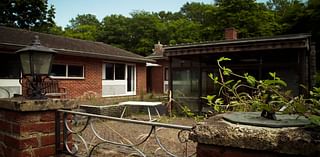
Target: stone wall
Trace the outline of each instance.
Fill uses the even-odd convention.
[[[116,105],[97,106],[89,105],[81,105],[80,108],[81,109],[85,110],[85,112],[89,113],[102,115],[116,117],[120,117],[122,112],[124,108],[124,106]]]
[[[200,157],[263,157],[295,157],[297,156],[320,157],[320,133],[313,129],[302,127],[291,127],[275,128],[236,124],[225,121],[221,116],[216,116],[207,120],[204,124],[195,126],[189,138],[198,143],[197,150],[197,156]]]

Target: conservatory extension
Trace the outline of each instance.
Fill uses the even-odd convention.
[[[316,70],[316,53],[314,44],[310,43],[311,36],[307,34],[299,34],[295,35],[275,36],[274,37],[226,40],[215,42],[209,42],[193,44],[186,44],[164,47],[165,51],[164,55],[169,58],[169,90],[171,90],[174,99],[184,104],[189,104],[193,111],[201,111],[206,101],[201,99],[202,96],[214,94],[218,93],[218,89],[207,75],[211,73],[215,76],[219,75],[217,60],[221,57],[226,57],[232,59],[223,65],[231,69],[236,73],[241,74],[248,73],[258,79],[267,79],[269,76],[268,72],[274,72],[288,84],[287,88],[292,91],[293,95],[303,94],[314,84],[313,77]],[[301,84],[308,88],[306,91],[298,85]]]

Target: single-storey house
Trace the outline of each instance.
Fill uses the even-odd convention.
[[[38,35],[42,45],[57,51],[57,54],[54,59],[51,74],[51,78],[58,80],[59,86],[63,87],[67,89],[67,98],[75,98],[83,95],[85,92],[90,91],[94,92],[103,97],[116,96],[137,95],[140,93],[146,93],[146,63],[154,61],[144,57],[109,45],[104,43],[76,39],[53,35],[29,31],[21,29],[11,28],[0,26],[0,87],[6,88],[10,93],[11,96],[22,93],[22,88],[18,81],[21,76],[20,64],[18,57],[15,52],[20,49],[31,44],[35,35]]]
[[[290,89],[293,95],[301,94],[306,91],[298,85],[305,85],[309,90],[314,83],[314,77],[316,70],[316,53],[315,46],[311,41],[311,35],[307,34],[284,35],[280,36],[241,39],[237,39],[237,33],[235,29],[226,29],[225,34],[225,40],[221,41],[208,42],[185,44],[164,47],[164,56],[168,57],[169,63],[169,88],[172,92],[174,99],[185,104],[195,104],[192,109],[197,111],[201,111],[206,102],[200,98],[203,96],[217,94],[217,89],[212,80],[208,76],[209,72],[218,77],[219,74],[217,64],[217,60],[221,57],[227,57],[233,59],[223,64],[237,73],[242,74],[246,72],[254,76],[258,79],[263,79],[270,78],[268,72],[275,72],[282,79],[287,82],[289,91]]]

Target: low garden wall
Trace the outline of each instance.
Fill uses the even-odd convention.
[[[209,119],[203,124],[195,126],[195,127],[190,135],[190,139],[198,143],[197,148],[197,156],[200,157],[269,157],[296,157],[301,156],[316,157],[320,157],[320,132],[306,127],[292,127],[276,128],[262,127],[247,125],[236,124],[225,121],[220,114]]]
[[[124,106],[116,105],[107,105],[103,106],[87,105],[80,105],[80,109],[82,109],[86,112],[89,113],[102,115],[116,117],[120,117],[122,112],[124,108]]]
[[[89,105],[80,105],[79,108],[85,112],[89,113],[102,115],[116,117],[120,117],[124,108],[124,106],[122,105],[107,105],[103,106]],[[147,108],[143,106],[128,106],[124,116],[126,116],[124,117],[130,116],[133,114],[138,114],[143,113],[147,114]],[[160,114],[166,114],[167,112],[166,106],[162,105],[161,106],[157,106],[157,108]],[[151,114],[155,114],[157,113],[153,110],[151,110],[150,112]]]

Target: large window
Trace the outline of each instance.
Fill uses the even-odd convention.
[[[77,65],[59,64],[53,64],[52,67],[51,72],[51,76],[55,78],[84,78],[84,66],[82,65]]]
[[[106,69],[105,74],[105,79],[108,80],[125,80],[125,76],[126,66],[125,64],[111,63],[106,63],[105,66],[106,66],[105,71]]]

